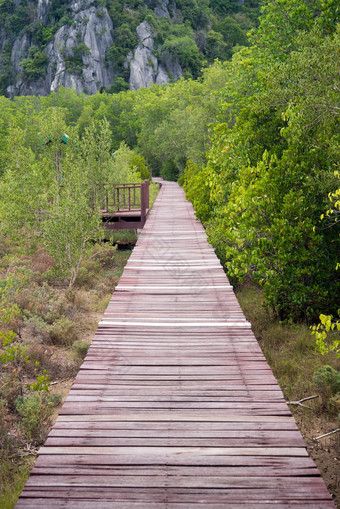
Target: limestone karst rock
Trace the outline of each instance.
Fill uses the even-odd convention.
[[[154,41],[152,35],[152,30],[148,22],[145,21],[137,27],[137,34],[139,42],[133,56],[130,56],[130,89],[135,90],[142,87],[147,87],[155,83],[161,84],[170,82],[170,76],[174,79],[179,79],[182,74],[181,68],[177,61],[174,60],[164,65],[163,63],[158,61],[153,52],[154,48]]]
[[[46,73],[41,79],[29,81],[21,76],[22,72],[20,63],[29,53],[30,42],[27,34],[15,41],[12,51],[11,60],[17,79],[14,84],[7,88],[10,96],[19,95],[46,95],[62,86],[69,88],[73,88],[78,92],[95,93],[103,87],[111,85],[114,77],[112,66],[105,62],[105,53],[113,42],[112,33],[112,21],[106,9],[95,7],[93,1],[88,2],[79,0],[72,0],[70,5],[73,22],[59,28],[51,41],[44,50],[47,57]],[[40,20],[47,16],[49,0],[39,0],[37,13]],[[77,57],[80,64],[71,66],[67,63],[71,61],[74,65]]]

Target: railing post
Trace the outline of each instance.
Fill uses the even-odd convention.
[[[143,227],[145,222],[147,210],[149,206],[149,182],[150,181],[146,180],[141,184],[141,222]]]
[[[149,180],[145,180],[146,194],[146,210],[150,209],[149,208]]]

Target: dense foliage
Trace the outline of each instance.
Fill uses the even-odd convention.
[[[50,107],[36,116],[32,114],[31,108],[21,108],[17,112],[11,103],[6,104],[12,112],[7,111],[7,126],[2,142],[1,162],[4,168],[0,183],[0,236],[7,239],[11,238],[17,242],[20,237],[23,242],[40,242],[48,254],[56,260],[55,275],[68,280],[70,288],[74,284],[82,261],[94,242],[101,233],[101,220],[100,209],[104,202],[103,198],[107,191],[116,183],[140,181],[142,172],[144,178],[148,178],[149,174],[143,158],[128,148],[123,142],[113,154],[110,128],[106,120],[89,122],[80,139],[78,126],[67,125],[65,119],[66,114],[63,109]]]
[[[231,58],[233,51],[239,46],[248,45],[247,31],[256,25],[259,12],[259,2],[255,0],[246,0],[242,3],[235,0],[206,0],[202,1],[194,0],[179,0],[168,6],[171,19],[165,16],[160,18],[155,15],[152,9],[158,5],[156,1],[130,0],[123,2],[119,0],[104,0],[98,3],[107,8],[114,25],[114,42],[106,57],[113,62],[118,77],[126,78],[128,71],[123,65],[128,53],[137,45],[136,30],[138,24],[145,20],[150,23],[154,31],[157,56],[164,60],[170,57],[178,59],[187,78],[192,77],[196,78],[200,73],[202,65],[208,62],[212,63],[214,58],[227,59]]]
[[[336,25],[337,11],[333,2],[303,2],[292,0],[283,0],[279,2],[270,2],[265,6],[258,31],[253,33],[253,46],[240,52],[227,67],[228,76],[218,122],[214,126],[208,165],[203,168],[194,168],[190,163],[183,177],[184,185],[197,210],[198,215],[207,225],[210,238],[234,282],[249,278],[263,287],[267,301],[280,318],[313,319],[324,309],[335,315],[339,304],[340,280],[337,268],[339,245],[338,224],[329,229],[319,218],[327,208],[327,194],[336,187],[335,171],[339,164],[339,80],[340,32]]]

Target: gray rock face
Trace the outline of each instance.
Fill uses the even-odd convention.
[[[168,9],[169,4],[169,0],[157,0],[157,4],[155,8],[154,7],[154,11],[157,17],[162,18],[162,17],[166,17],[170,18],[170,15]]]
[[[156,82],[158,67],[158,62],[153,53],[154,42],[153,40],[151,27],[148,22],[144,21],[137,28],[137,35],[139,43],[130,62],[130,89],[136,90],[142,87],[148,87]]]
[[[20,65],[22,60],[30,57],[29,49],[33,44],[29,32],[17,38],[12,46],[11,61],[16,78],[15,83],[7,88],[7,93],[10,98],[19,95],[45,95],[57,90],[61,86],[74,89],[79,93],[93,94],[105,87],[110,87],[114,80],[115,76],[112,64],[105,62],[105,54],[113,43],[113,23],[105,7],[97,7],[95,0],[70,0],[69,7],[72,17],[72,24],[67,24],[58,29],[53,38],[43,51],[46,55],[46,67],[42,77],[34,80],[28,76],[24,76],[24,70]],[[130,89],[134,90],[144,87],[148,87],[155,83],[162,84],[179,79],[182,75],[182,70],[177,60],[169,57],[158,60],[154,53],[154,35],[148,22],[144,21],[137,28],[138,46],[127,57],[125,63],[126,68],[130,68]],[[173,0],[145,0],[146,4],[153,9],[157,17],[170,17],[169,8],[171,13],[175,13],[176,6]],[[47,25],[52,0],[37,0],[36,19]],[[0,41],[0,47],[4,45],[5,39]]]
[[[112,67],[105,64],[105,53],[112,43],[112,21],[106,9],[94,7],[93,1],[73,0],[71,4],[71,8],[74,15],[74,23],[60,28],[56,33],[53,39],[45,49],[48,59],[48,65],[46,75],[43,79],[28,83],[19,77],[14,85],[8,88],[9,95],[44,95],[56,90],[61,86],[74,89],[78,92],[95,93],[103,87],[111,85],[114,77]],[[21,40],[17,40],[13,47],[11,59],[14,68],[17,75],[23,74],[20,65],[22,59],[28,56],[29,42],[26,35]],[[38,9],[38,16],[44,17],[48,15],[49,0],[39,0]],[[88,50],[82,46],[79,50],[79,44],[85,44]],[[76,60],[79,65],[74,65]]]
[[[163,17],[167,16],[166,17],[170,18],[170,14],[168,9],[169,5],[169,0],[144,0],[145,4],[151,9],[153,9],[155,14],[160,18]],[[171,6],[173,12],[176,8],[175,1],[173,0]]]
[[[133,56],[130,54],[127,60],[130,62],[130,77],[129,84],[131,90],[136,90],[142,87],[149,87],[156,83],[160,85],[168,82],[172,79],[178,79],[182,74],[182,70],[178,62],[170,61],[166,63],[159,62],[153,53],[154,45],[152,30],[148,22],[144,21],[137,28],[137,34],[139,42]]]
[[[102,14],[98,15],[97,9],[93,6],[85,10],[81,10],[78,2],[74,2],[73,8],[77,14],[75,18],[76,26],[65,26],[60,28],[55,35],[54,40],[48,45],[47,49],[49,61],[54,62],[55,72],[49,64],[48,74],[51,81],[50,87],[51,91],[57,90],[61,85],[70,88],[75,88],[77,92],[85,92],[94,94],[104,86],[110,86],[113,80],[113,73],[112,68],[105,66],[105,54],[113,41],[111,33],[112,29],[112,22],[105,8],[100,10]],[[67,56],[72,56],[75,50],[79,45],[79,41],[86,45],[89,51],[84,53],[81,58],[83,65],[81,74],[74,72],[70,72],[67,67]]]
[[[46,23],[48,18],[48,13],[50,4],[50,0],[38,0],[37,11],[37,18],[44,23]]]

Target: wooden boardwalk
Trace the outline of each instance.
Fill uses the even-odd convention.
[[[176,183],[165,183],[130,258],[79,373],[44,446],[39,450],[39,457],[16,508],[131,509],[189,509],[198,507],[211,509],[334,508],[334,504],[313,462],[306,453],[305,445],[279,387],[265,360],[212,248],[207,242],[203,227],[195,219],[193,209]]]

